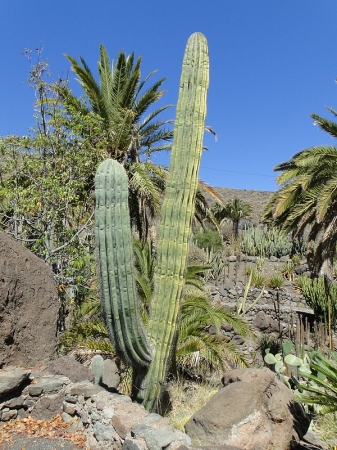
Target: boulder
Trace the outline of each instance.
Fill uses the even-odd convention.
[[[16,391],[19,387],[23,385],[30,375],[30,371],[24,370],[20,368],[11,367],[7,367],[6,369],[0,372],[0,401],[4,397],[11,392]]]
[[[63,410],[63,404],[65,395],[61,390],[58,394],[42,396],[36,403],[30,414],[34,419],[41,420],[50,420],[58,414],[62,414]]]
[[[275,374],[266,368],[262,369],[237,369],[227,373],[223,379],[224,387],[216,394],[210,400],[202,409],[195,413],[185,426],[186,431],[193,441],[199,445],[212,446],[229,445],[247,450],[288,450],[296,447],[308,429],[310,421],[301,405],[292,401],[293,392],[277,379]]]
[[[51,269],[39,258],[5,233],[0,232],[0,359],[0,368],[13,364],[25,367],[31,367],[48,361],[56,357],[57,345],[57,324],[59,304],[56,286]]]
[[[67,377],[73,382],[77,382],[85,380],[93,381],[93,376],[90,370],[79,362],[74,358],[69,356],[62,356],[53,361],[49,362],[47,366],[47,370],[51,373],[55,375],[62,375]]]
[[[118,368],[116,364],[113,360],[109,359],[105,359],[103,365],[103,375],[102,380],[103,386],[111,390],[117,390],[118,387],[120,382],[120,377]]]
[[[278,332],[279,332],[279,325],[278,321],[273,319],[269,316],[263,311],[259,311],[255,316],[253,322],[253,326],[258,329],[267,333]]]

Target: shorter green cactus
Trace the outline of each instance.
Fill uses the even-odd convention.
[[[94,384],[99,385],[102,383],[103,373],[103,367],[104,361],[102,356],[98,354],[92,358],[90,367],[94,377]]]

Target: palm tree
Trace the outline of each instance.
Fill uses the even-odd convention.
[[[328,304],[330,300],[330,288],[333,281],[333,259],[336,253],[337,231],[337,149],[333,146],[319,146],[306,149],[294,155],[289,161],[280,164],[273,169],[282,172],[277,179],[280,189],[274,193],[265,210],[262,220],[267,224],[276,226],[284,233],[292,232],[294,237],[302,237],[305,231],[309,229],[307,258],[310,269],[314,277],[321,275],[324,279]],[[337,137],[337,124],[312,114],[316,125],[334,137]],[[336,116],[336,112],[330,108],[328,109]]]
[[[158,80],[147,90],[143,91],[144,85],[155,72],[151,72],[143,81],[140,73],[141,57],[136,60],[133,53],[128,56],[122,50],[118,55],[115,65],[111,64],[105,47],[101,45],[98,66],[99,82],[96,81],[85,60],[80,56],[80,64],[71,56],[65,55],[71,63],[73,71],[77,76],[86,98],[85,102],[75,97],[67,87],[59,86],[58,91],[69,115],[80,114],[86,115],[91,114],[99,119],[98,127],[103,129],[106,145],[107,155],[123,164],[128,174],[129,180],[129,199],[131,214],[131,220],[141,237],[145,239],[149,228],[150,222],[158,211],[160,202],[160,195],[164,187],[167,172],[165,168],[155,164],[151,160],[151,155],[155,152],[166,150],[170,150],[173,132],[164,126],[171,121],[163,121],[157,120],[157,116],[172,105],[166,105],[148,113],[149,108],[162,97],[165,91],[160,90],[165,78]]]
[[[237,198],[234,198],[225,204],[224,208],[217,203],[213,208],[213,214],[220,225],[225,219],[231,219],[233,226],[233,234],[235,239],[239,238],[238,237],[239,231],[239,224],[241,219],[249,217],[252,211],[252,206],[244,202]]]
[[[228,342],[220,330],[222,325],[227,323],[233,326],[236,331],[244,337],[248,335],[253,335],[253,329],[245,320],[225,308],[210,305],[208,294],[205,290],[203,280],[200,276],[207,266],[194,265],[188,267],[185,277],[185,285],[182,297],[180,322],[175,353],[172,357],[172,372],[176,374],[180,372],[185,373],[203,375],[212,370],[220,371],[237,366],[246,367],[247,361],[234,342]],[[99,350],[107,352],[114,352],[109,340],[107,331],[100,316],[100,303],[98,299],[85,302],[77,311],[77,322],[73,329],[63,334],[62,345],[68,350],[75,346]],[[150,306],[153,287],[153,280],[155,259],[152,253],[151,243],[148,239],[144,246],[139,240],[135,240],[134,245],[136,280],[143,320],[146,322]],[[216,334],[212,335],[207,331],[212,324],[215,328]]]

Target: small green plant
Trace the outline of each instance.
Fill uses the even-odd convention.
[[[263,359],[264,357],[268,348],[269,352],[273,354],[281,353],[282,349],[281,345],[280,340],[276,339],[272,336],[267,334],[263,334],[258,341],[258,345],[257,348],[260,352]]]
[[[293,263],[295,266],[300,264],[301,260],[301,256],[298,254],[294,254],[296,255],[293,255],[291,259]]]
[[[294,262],[290,260],[286,262],[282,268],[282,272],[285,278],[286,278],[290,281],[293,281],[294,279],[295,267]]]
[[[266,284],[265,278],[262,274],[262,273],[255,269],[251,271],[251,286],[257,288],[264,288]]]
[[[268,286],[272,289],[276,289],[277,290],[281,289],[282,286],[284,281],[283,277],[278,273],[274,273],[270,278],[268,282]]]
[[[205,266],[209,266],[209,269],[203,272],[204,276],[204,281],[207,282],[210,280],[213,280],[217,282],[224,276],[225,264],[223,256],[221,252],[214,251],[212,247],[210,250],[206,249],[206,257]]]
[[[252,265],[248,265],[246,269],[247,276],[248,275],[250,275],[255,269],[256,268]]]
[[[260,271],[263,269],[265,261],[265,258],[261,256],[259,257],[257,257],[256,262],[256,268],[259,272]]]

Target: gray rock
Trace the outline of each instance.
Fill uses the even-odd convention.
[[[24,404],[24,400],[22,396],[20,395],[18,396],[14,396],[0,404],[0,410],[2,405],[3,405],[12,409],[17,409],[21,408]]]
[[[321,439],[314,431],[310,430],[309,429],[307,433],[303,436],[302,441],[309,444],[315,448],[319,449],[328,450],[328,445],[324,442]]]
[[[35,397],[35,396],[37,397],[41,395],[44,387],[36,385],[32,385],[28,387],[28,391],[30,396]]]
[[[227,323],[223,323],[221,327],[224,331],[229,332],[233,331],[233,326]]]
[[[62,414],[63,410],[64,393],[60,391],[60,393],[48,396],[46,395],[41,397],[35,404],[31,412],[31,416],[35,419],[43,419],[41,420],[51,419],[58,414]]]
[[[110,359],[106,359],[103,363],[103,373],[102,382],[107,388],[112,389],[117,389],[119,385],[120,381],[120,377],[118,368],[115,362]]]
[[[236,335],[233,337],[233,341],[238,345],[242,345],[245,341],[243,337],[239,335]]]
[[[230,289],[234,287],[235,285],[234,281],[230,278],[227,277],[225,280],[224,286],[226,289]],[[224,293],[225,298],[227,295],[227,290],[225,295]]]
[[[187,434],[200,445],[230,445],[247,450],[259,449],[270,450],[288,450],[295,447],[306,432],[310,422],[301,405],[296,403],[292,403],[292,391],[278,380],[273,372],[268,369],[237,369],[227,373],[223,379],[224,388],[214,395],[204,407],[192,416],[185,426]]]
[[[104,390],[103,388],[97,385],[93,385],[92,383],[87,380],[83,380],[85,381],[74,383],[70,388],[70,392],[67,392],[72,396],[79,395],[83,395],[86,399],[97,393]]]
[[[69,403],[76,404],[77,402],[77,398],[76,396],[72,396],[68,394],[66,394],[65,397],[65,401]]]
[[[308,265],[306,264],[302,264],[298,266],[295,269],[295,273],[298,275],[305,273],[308,271]]]
[[[16,418],[17,416],[17,410],[15,409],[10,409],[12,410],[4,411],[4,409],[1,413],[1,421],[8,421]]]
[[[88,386],[84,388],[83,393],[85,399],[89,398],[93,395],[96,394],[101,391],[105,391],[103,387],[96,385],[88,385]]]
[[[78,413],[81,418],[82,423],[85,425],[91,424],[90,423],[90,418],[88,412],[84,410],[77,410]]]
[[[39,377],[37,384],[31,385],[28,388],[29,395],[34,396],[40,395],[41,393],[46,394],[54,394],[58,392],[63,388],[63,381],[56,378],[45,377],[41,377],[40,379]]]
[[[75,405],[71,403],[63,402],[63,411],[69,415],[74,415],[76,411],[76,409]]]
[[[111,425],[105,425],[99,422],[98,422],[94,424],[94,435],[98,442],[105,441],[112,441],[116,435],[115,428]]]
[[[21,419],[26,417],[26,410],[23,408],[21,408],[17,410],[17,418]]]
[[[103,412],[103,414],[104,418],[109,419],[111,419],[114,415],[114,409],[110,407],[105,407],[107,408],[104,408],[102,412]]]
[[[227,296],[227,291],[222,287],[220,287],[219,290],[219,294],[224,297],[225,296]]]
[[[31,398],[29,398],[29,397],[25,399],[24,402],[24,406],[29,407],[27,408],[31,408],[35,405],[36,401]]]
[[[68,423],[72,421],[73,419],[73,417],[67,413],[65,412],[64,411],[61,415],[62,418],[64,422]]]
[[[247,262],[255,262],[257,258],[258,257],[254,256],[248,255],[247,258]]]
[[[74,358],[67,356],[63,356],[50,362],[47,366],[47,370],[51,373],[56,375],[60,375],[64,376],[68,378],[73,382],[79,382],[85,380],[93,381],[93,376],[89,369],[84,366]]]
[[[145,447],[138,441],[130,439],[125,439],[124,444],[123,442],[122,450],[145,450]]]
[[[91,415],[91,420],[93,421],[97,421],[101,420],[101,416],[97,413],[96,412],[92,412]]]
[[[5,233],[0,232],[0,271],[1,275],[0,284],[0,367],[12,364],[28,367],[47,362],[56,356],[58,343],[57,334],[57,324],[59,308],[59,302],[54,278],[51,270],[45,262],[40,259],[18,242]]]
[[[149,450],[163,450],[167,448],[171,443],[176,441],[180,441],[185,444],[190,445],[191,441],[189,437],[185,434],[177,430],[170,426],[166,426],[157,430],[149,429],[144,433],[144,438]]]
[[[258,328],[259,330],[269,332],[269,333],[274,332],[278,332],[279,330],[279,324],[277,320],[274,320],[264,312],[263,311],[259,311],[255,316],[253,322],[254,327]]]
[[[9,370],[5,370],[0,372],[0,398],[2,398],[9,393],[14,391],[21,387],[23,383],[27,380],[31,372],[27,370],[23,370],[19,368],[12,368]],[[0,322],[1,324],[1,319]]]

